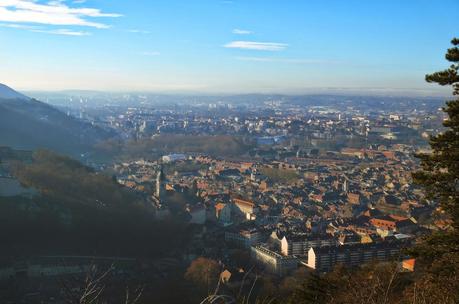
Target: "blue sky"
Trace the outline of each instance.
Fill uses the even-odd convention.
[[[324,91],[343,91],[381,92],[405,94],[441,94],[437,87],[424,83],[424,74],[447,67],[444,54],[453,35],[459,36],[459,0],[424,1],[420,0],[232,0],[168,1],[82,0],[52,1],[12,0],[0,0],[0,82],[24,90],[88,89],[93,90],[232,93],[261,92],[297,93]]]

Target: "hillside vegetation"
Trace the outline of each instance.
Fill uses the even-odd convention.
[[[16,197],[12,198],[0,197],[0,238],[4,241],[2,245],[4,249],[0,254],[4,256],[41,254],[106,255],[142,257],[155,257],[172,254],[175,250],[179,251],[187,245],[188,234],[183,224],[170,220],[160,222],[155,220],[151,211],[142,196],[120,185],[110,177],[97,173],[74,160],[48,151],[41,150],[34,153],[32,163],[15,163],[13,172],[16,178],[24,185],[35,188],[40,194],[33,198]]]

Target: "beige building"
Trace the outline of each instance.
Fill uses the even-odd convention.
[[[249,220],[254,220],[256,217],[256,213],[258,213],[258,207],[252,202],[240,199],[234,199],[233,202],[235,213],[241,215],[246,219]]]
[[[265,247],[260,245],[251,247],[251,256],[254,261],[259,265],[263,267],[268,272],[281,276],[283,276],[289,273],[298,268],[299,261],[297,257],[291,256],[284,256]]]
[[[248,248],[261,242],[263,234],[258,230],[253,228],[251,229],[232,230],[225,232],[225,241],[226,241],[235,245],[242,248]]]
[[[331,236],[327,235],[321,236],[299,235],[286,235],[280,240],[281,246],[281,253],[286,256],[291,255],[306,255],[311,247],[316,247],[331,246],[336,245],[336,240]]]
[[[311,247],[308,252],[307,266],[320,272],[324,272],[331,271],[337,264],[341,264],[347,267],[355,267],[373,261],[388,261],[392,259],[398,259],[401,248],[401,243],[382,243],[378,244],[366,244],[335,246],[316,248]]]

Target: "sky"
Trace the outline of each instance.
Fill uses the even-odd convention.
[[[444,54],[454,36],[459,36],[458,0],[261,0],[85,0],[48,1],[34,0],[0,0],[0,82],[20,90],[74,90],[230,93],[258,93],[357,92],[434,95],[448,92],[434,85],[425,83],[423,75],[448,67]]]

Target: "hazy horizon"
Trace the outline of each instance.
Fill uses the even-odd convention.
[[[367,96],[382,97],[435,98],[450,98],[451,96],[447,90],[432,91],[426,90],[412,90],[406,89],[394,90],[373,88],[375,89],[357,89],[347,88],[349,89],[339,88],[334,89],[326,88],[316,88],[308,90],[284,92],[286,91],[248,91],[234,92],[212,91],[193,91],[181,90],[177,91],[165,90],[107,90],[72,89],[52,90],[17,90],[30,97],[34,98],[33,94],[45,94],[56,95],[61,94],[65,95],[80,94],[138,94],[180,96],[216,96],[214,97],[225,96],[252,95],[269,95],[292,96],[292,97],[299,96],[329,95],[332,96]]]

